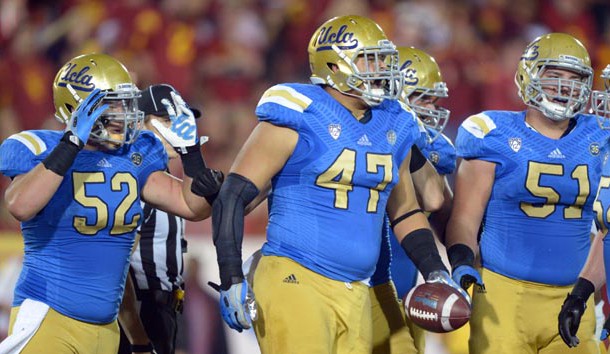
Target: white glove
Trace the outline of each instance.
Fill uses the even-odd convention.
[[[194,115],[180,95],[174,92],[170,92],[173,102],[173,107],[167,99],[164,99],[160,102],[165,106],[171,121],[171,127],[166,127],[157,120],[152,120],[151,123],[176,151],[182,154],[186,154],[189,147],[199,146],[199,138],[197,134],[197,127]]]

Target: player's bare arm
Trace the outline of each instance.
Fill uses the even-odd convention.
[[[290,155],[291,155],[298,140],[298,133],[291,129],[277,126],[264,122],[260,122],[255,128],[250,136],[237,156],[230,172],[238,174],[247,178],[256,185],[259,190],[263,190],[265,186],[270,180],[284,165]]]
[[[412,178],[409,171],[409,167],[411,156],[411,152],[408,157],[403,162],[399,171],[399,180],[390,195],[387,206],[387,212],[390,220],[395,222],[399,217],[415,212],[408,217],[408,222],[398,222],[394,227],[394,231],[400,242],[408,234],[415,230],[425,228],[430,228],[427,218],[422,212],[417,200]]]
[[[47,169],[41,164],[40,164],[27,173],[15,177],[8,187],[5,193],[5,198],[8,210],[18,221],[27,221],[36,215],[40,210],[44,208],[55,193],[63,180],[63,176],[58,175],[52,171]]]
[[[197,221],[202,220],[210,216],[211,212],[211,207],[208,203],[205,198],[194,195],[191,191],[192,178],[187,176],[182,180],[163,171],[158,171],[151,174],[142,190],[142,199],[158,208],[192,221]]]
[[[413,183],[418,199],[418,201],[424,211],[432,212],[440,209],[443,204],[445,184],[444,177],[440,175],[430,161],[426,161],[424,165],[419,169],[411,174]]]
[[[491,194],[495,173],[495,164],[487,161],[473,159],[469,160],[461,160],[457,173],[455,183],[455,193],[451,215],[447,227],[446,244],[448,248],[456,244],[465,244],[474,251],[478,250],[477,239],[479,229],[487,204]]]

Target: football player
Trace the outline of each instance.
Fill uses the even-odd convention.
[[[445,176],[453,172],[456,162],[455,148],[451,142],[442,132],[448,121],[450,112],[445,108],[438,105],[437,100],[448,97],[448,90],[435,59],[424,51],[411,47],[398,47],[400,68],[404,78],[403,90],[400,99],[412,108],[424,125],[423,139],[418,140],[417,147],[434,167],[431,172],[425,170],[425,165],[414,166],[412,159],[411,172],[416,193],[426,211],[435,211],[432,224],[437,235],[444,236],[444,229],[451,203],[452,193]],[[373,315],[373,327],[374,353],[424,353],[424,330],[413,324],[405,315],[405,309],[401,302],[409,291],[416,284],[418,272],[416,267],[398,243],[390,227],[385,223],[380,257],[374,274],[371,279],[371,292]],[[429,183],[439,176],[442,184]],[[440,201],[436,203],[437,198],[429,199],[436,194],[440,194]]]
[[[604,269],[610,269],[610,242],[606,236],[610,222],[609,212],[610,206],[610,164],[605,163],[594,207],[597,214],[597,223],[600,227],[600,232],[596,233],[587,261],[581,272],[578,281],[564,302],[558,317],[559,331],[566,344],[572,347],[578,345],[580,341],[577,335],[581,320],[587,307],[587,302],[592,293],[593,288],[597,290],[607,283],[608,272]],[[604,90],[599,90],[592,91],[591,100],[591,108],[597,117],[599,125],[603,130],[610,130],[610,64],[602,72],[601,77],[604,84]],[[600,339],[606,340],[610,329],[610,321],[605,321],[602,327]],[[603,342],[601,350],[607,350]],[[603,159],[608,159],[606,154]]]
[[[417,203],[409,171],[411,147],[420,136],[417,119],[410,108],[396,100],[402,90],[396,49],[376,23],[361,16],[340,16],[327,21],[314,32],[308,47],[312,84],[282,84],[271,87],[264,93],[256,109],[259,122],[237,157],[214,204],[213,217],[213,233],[220,273],[220,304],[223,317],[230,327],[239,331],[253,326],[263,353],[372,353],[371,307],[367,279],[372,275],[379,254],[381,229],[386,210],[402,246],[411,257],[427,281],[451,281],[439,255],[427,220]],[[241,250],[244,210],[270,179],[272,184],[269,200],[269,219],[266,242],[254,274],[253,293],[243,275]]]
[[[474,265],[475,254],[480,252],[481,263],[480,274],[487,292],[474,291],[469,346],[470,353],[599,353],[595,334],[595,318],[592,310],[584,314],[578,333],[581,343],[577,348],[568,348],[559,336],[555,320],[564,298],[574,284],[581,281],[578,276],[591,245],[590,231],[593,218],[593,203],[599,183],[608,141],[608,133],[599,129],[595,116],[581,113],[586,109],[591,91],[593,76],[589,55],[582,43],[570,35],[562,33],[550,33],[537,38],[527,46],[519,61],[515,79],[519,95],[527,107],[525,111],[485,111],[470,117],[461,124],[456,141],[457,154],[462,158],[456,177],[454,202],[447,230],[448,257],[454,270],[454,280],[467,288],[478,275]],[[480,244],[476,241],[482,224]]]
[[[57,73],[53,85],[56,118],[67,125],[65,131],[34,130],[18,133],[5,140],[0,148],[0,172],[12,179],[5,195],[8,209],[21,223],[25,247],[23,270],[16,286],[10,325],[11,334],[0,346],[0,352],[43,353],[116,353],[119,341],[117,317],[137,228],[143,220],[140,200],[190,220],[202,220],[210,215],[211,207],[203,196],[197,195],[197,181],[205,168],[201,155],[194,117],[179,95],[170,103],[175,112],[171,127],[160,127],[159,131],[181,155],[185,176],[183,181],[166,174],[167,155],[161,142],[151,132],[141,131],[143,116],[137,105],[138,91],[124,65],[112,57],[102,54],[85,54],[69,60]]]

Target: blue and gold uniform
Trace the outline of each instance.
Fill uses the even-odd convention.
[[[262,250],[263,254],[287,257],[328,278],[349,282],[367,279],[372,275],[379,252],[379,238],[370,235],[379,235],[388,197],[398,178],[398,169],[415,141],[419,137],[417,124],[409,109],[395,101],[386,101],[370,110],[371,119],[364,124],[356,120],[350,113],[319,86],[294,84],[272,86],[263,96],[256,110],[259,120],[290,128],[298,132],[299,140],[291,156],[283,168],[272,180],[272,192],[269,197],[270,209],[267,241]],[[335,225],[343,225],[339,230]]]
[[[470,343],[471,353],[497,352],[500,345],[508,353],[518,349],[535,351],[542,347],[553,353],[565,351],[586,353],[595,351],[595,341],[593,337],[595,322],[593,311],[588,311],[583,318],[579,332],[581,346],[569,349],[558,336],[556,322],[547,319],[557,317],[557,312],[584,264],[590,247],[590,231],[593,218],[593,205],[607,148],[608,133],[599,129],[594,116],[581,114],[572,119],[570,131],[559,139],[550,139],[537,132],[525,122],[525,112],[487,111],[470,117],[461,124],[456,141],[458,156],[468,159],[484,160],[495,164],[495,178],[485,213],[480,243],[481,273],[488,293],[474,293]],[[545,321],[526,320],[534,314]],[[495,344],[489,345],[492,337]]]
[[[392,351],[409,352],[423,353],[425,344],[425,331],[412,323],[406,316],[401,301],[399,310],[396,309],[395,298],[402,300],[417,283],[418,270],[413,262],[407,255],[399,243],[397,238],[389,225],[389,221],[386,216],[383,228],[381,249],[375,272],[371,278],[370,284],[374,293],[373,300],[373,319],[375,338],[374,353],[388,352],[387,344],[391,347]],[[429,134],[424,132],[425,139],[418,140],[417,145],[424,155],[434,166],[439,174],[444,175],[453,173],[456,165],[456,151],[451,141],[443,134],[429,144]],[[396,290],[387,285],[392,280]]]
[[[338,337],[341,342],[337,345],[354,354],[370,346],[370,304],[367,279],[372,275],[379,255],[381,230],[390,191],[397,181],[399,167],[420,135],[417,121],[409,108],[395,100],[387,100],[369,110],[370,118],[359,121],[319,85],[285,84],[271,87],[262,97],[255,111],[259,120],[294,130],[300,135],[296,147],[284,166],[272,179],[272,191],[269,197],[269,224],[267,230],[267,240],[262,249],[263,256],[258,264],[253,283],[259,310],[259,318],[254,325],[262,352],[270,352],[282,347],[281,333],[273,331],[285,331],[291,325],[276,325],[289,311],[291,318],[298,318],[300,338],[298,346],[302,352],[318,352],[329,349],[329,339]],[[349,332],[342,328],[342,323],[349,323]],[[356,307],[367,311],[352,311]],[[281,310],[277,305],[278,301],[283,304]],[[330,324],[328,318],[337,319]]]
[[[129,263],[129,255],[134,242],[136,229],[141,222],[140,192],[150,174],[166,168],[167,156],[161,142],[151,133],[143,131],[136,142],[113,151],[99,151],[81,150],[57,191],[47,205],[33,218],[21,224],[25,247],[25,254],[22,272],[16,286],[13,306],[19,306],[26,298],[46,303],[53,310],[63,315],[80,321],[97,324],[106,324],[116,320],[122,296]],[[64,133],[59,131],[38,130],[22,132],[11,136],[0,146],[0,172],[9,177],[25,174],[46,158],[58,143]]]

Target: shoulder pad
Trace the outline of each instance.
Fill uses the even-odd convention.
[[[291,85],[280,84],[269,88],[262,96],[258,103],[256,110],[256,114],[260,121],[267,121],[273,124],[293,128],[298,128],[302,115],[312,103],[312,99],[303,93],[298,91],[295,86]]]
[[[24,131],[12,135],[5,140],[0,147],[0,172],[5,175],[11,177],[20,174],[26,173],[34,167],[47,156],[50,152],[57,144],[63,132],[55,131],[32,130],[30,131]]]
[[[461,125],[462,128],[477,138],[482,139],[493,130],[497,127],[495,123],[487,114],[482,113],[475,115],[471,116],[464,121]]]

